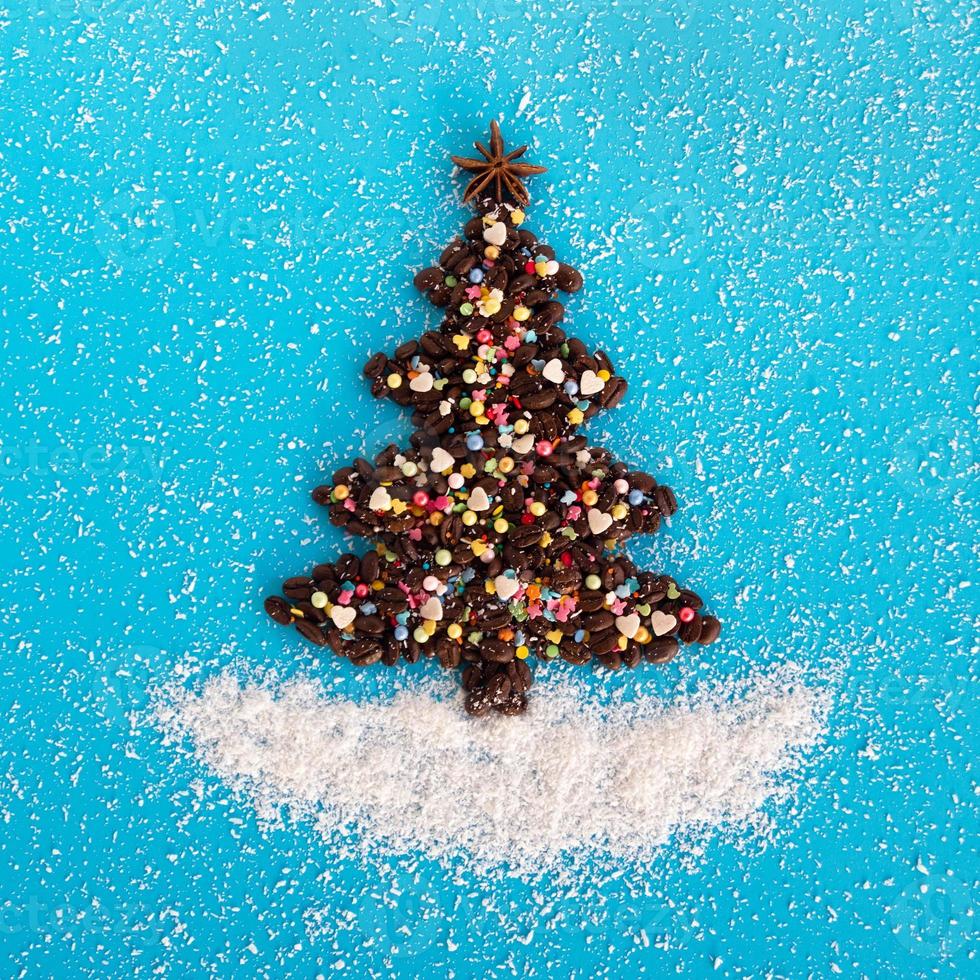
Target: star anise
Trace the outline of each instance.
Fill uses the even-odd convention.
[[[491,133],[489,149],[477,141],[474,145],[484,159],[452,156],[452,161],[462,169],[476,174],[467,185],[464,196],[464,202],[483,194],[491,195],[499,202],[503,202],[508,196],[522,206],[528,205],[530,198],[521,178],[545,172],[546,168],[524,162],[516,162],[527,150],[526,144],[505,154],[503,140],[498,123],[494,120],[490,123]]]

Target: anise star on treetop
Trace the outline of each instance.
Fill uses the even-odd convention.
[[[480,141],[473,143],[484,159],[463,157],[454,155],[450,158],[459,167],[477,175],[470,180],[465,190],[464,203],[484,192],[490,194],[492,184],[494,199],[502,203],[508,195],[521,205],[526,206],[530,199],[522,179],[532,175],[546,172],[546,168],[528,163],[516,162],[527,150],[527,146],[523,145],[508,153],[504,153],[504,143],[498,123],[494,119],[490,124],[491,134],[489,151]]]

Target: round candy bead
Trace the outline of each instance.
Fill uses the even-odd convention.
[[[643,503],[644,497],[642,492],[634,489],[629,492],[628,501],[631,506],[638,506]]]
[[[424,507],[428,504],[429,500],[428,494],[424,491],[420,490],[413,495],[413,503],[417,506]]]
[[[440,583],[439,579],[431,575],[425,577],[422,582],[423,589],[428,592],[434,592],[439,587]]]
[[[464,316],[468,316],[472,314],[474,310],[473,304],[467,302],[462,304],[459,309],[459,312]]]
[[[464,485],[464,479],[461,473],[452,473],[449,477],[447,481],[450,488],[454,490],[459,489]]]
[[[397,625],[394,630],[394,636],[396,640],[403,641],[407,639],[408,635],[408,629],[403,625]]]
[[[537,454],[543,457],[547,457],[551,455],[553,451],[553,446],[549,441],[541,440],[536,445]]]
[[[469,367],[468,369],[464,370],[462,376],[462,380],[467,384],[472,384],[476,382],[477,378],[476,371]]]
[[[349,496],[349,489],[345,484],[341,484],[335,487],[333,492],[336,499],[343,500]]]
[[[586,587],[590,590],[598,590],[601,586],[601,580],[599,576],[595,574],[586,575],[585,582]]]
[[[428,634],[423,627],[419,626],[414,629],[413,636],[416,641],[420,643],[425,643],[428,638]]]
[[[412,461],[406,461],[401,468],[402,473],[407,477],[414,477],[418,472],[418,467],[416,463]]]
[[[364,583],[360,583],[355,587],[355,592],[356,596],[360,598],[364,598],[368,594],[369,590],[368,585]]]
[[[475,283],[481,283],[484,278],[484,273],[482,269],[476,267],[471,269],[468,276],[470,282]]]
[[[402,376],[396,373],[390,373],[387,378],[387,384],[389,388],[396,389],[400,387],[402,383]]]
[[[471,451],[478,451],[482,449],[484,445],[484,439],[477,433],[468,434],[466,441],[467,449]]]
[[[680,609],[678,616],[681,621],[685,623],[689,622],[695,618],[695,612],[693,608],[685,606]]]
[[[462,634],[462,627],[457,623],[451,623],[447,629],[447,635],[452,639],[458,639]]]
[[[558,657],[560,652],[558,646],[554,644],[549,644],[546,648],[546,656],[550,659],[554,659]]]
[[[438,549],[435,554],[435,560],[438,565],[442,566],[446,566],[450,564],[452,560],[452,555],[450,551],[446,549]]]
[[[315,608],[322,609],[327,605],[328,599],[327,594],[321,591],[315,591],[310,598],[310,602]]]

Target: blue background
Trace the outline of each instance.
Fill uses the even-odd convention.
[[[966,4],[873,0],[813,4],[628,2],[429,4],[20,0],[0,12],[0,300],[3,317],[0,702],[7,720],[0,755],[0,941],[7,975],[317,975],[341,964],[354,974],[597,974],[963,976],[976,973],[975,665],[975,403],[977,50]],[[632,390],[620,409],[593,422],[590,436],[674,485],[684,508],[672,527],[636,553],[708,595],[727,632],[698,671],[714,676],[785,659],[840,671],[829,737],[795,803],[778,816],[786,831],[768,851],[711,842],[692,874],[669,852],[656,875],[594,882],[589,902],[558,886],[467,881],[422,860],[387,879],[322,849],[306,826],[261,834],[248,808],[128,714],[188,656],[206,677],[234,662],[312,671],[354,698],[388,689],[391,675],[345,673],[263,619],[259,601],[279,580],[337,552],[341,536],[318,519],[307,492],[339,463],[408,434],[407,420],[370,398],[359,372],[363,359],[435,321],[410,282],[466,220],[446,157],[482,137],[492,114],[550,170],[533,182],[529,224],[586,274],[587,288],[569,303],[571,330],[609,350]],[[596,694],[624,684],[669,694],[681,667],[595,680]],[[309,909],[319,909],[323,933],[306,932]]]

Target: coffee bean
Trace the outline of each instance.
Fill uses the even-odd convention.
[[[289,605],[285,600],[278,596],[269,596],[264,602],[264,608],[267,614],[276,622],[283,625],[287,625],[292,622],[292,616]]]
[[[721,630],[721,624],[719,620],[713,616],[705,616],[702,620],[702,626],[698,641],[702,645],[708,645],[715,642],[719,637]]]
[[[322,646],[326,645],[326,639],[321,629],[316,625],[304,619],[296,620],[295,626],[298,632],[307,640],[317,646]]]
[[[667,636],[652,639],[644,648],[644,657],[649,663],[660,664],[667,663],[675,657],[679,649],[678,641],[673,636]]]

